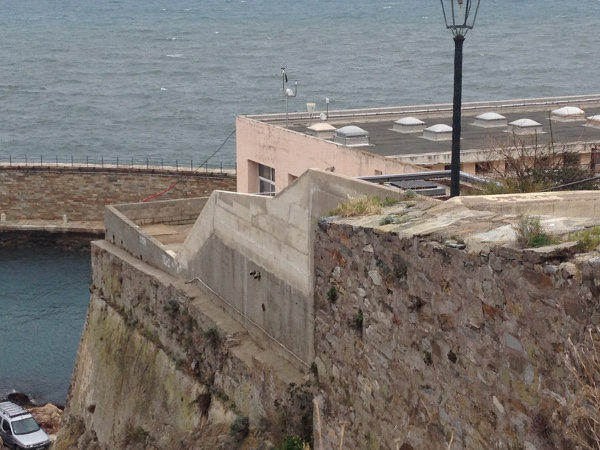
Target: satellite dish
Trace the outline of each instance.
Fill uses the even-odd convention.
[[[323,113],[320,113],[320,119],[321,121],[325,121],[327,119],[327,115],[326,117],[325,113],[321,112]]]
[[[295,96],[294,92],[291,88],[287,88],[286,91],[286,96],[290,97],[294,97]]]

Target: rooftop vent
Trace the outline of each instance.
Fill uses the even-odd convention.
[[[600,129],[600,115],[595,115],[593,116],[587,117],[586,126]]]
[[[542,126],[541,124],[530,119],[520,119],[510,123],[508,126],[508,132],[517,135],[527,135],[542,134]]]
[[[335,127],[328,123],[323,122],[319,122],[307,128],[306,134],[319,138],[329,140],[333,139],[334,135]]]
[[[365,146],[369,145],[369,134],[367,131],[360,128],[356,126],[348,126],[341,128],[334,131],[334,142],[340,144],[348,146]]]
[[[451,140],[452,138],[452,127],[444,124],[439,124],[423,129],[423,138],[434,141]]]
[[[490,113],[485,113],[480,115],[475,118],[473,125],[485,128],[502,127],[507,127],[507,118],[499,114],[492,112],[488,112]]]
[[[422,132],[425,127],[425,122],[413,117],[407,117],[399,119],[395,123],[394,121],[393,130],[402,133],[409,133]]]
[[[551,115],[551,119],[557,121],[561,121],[565,122],[572,121],[585,120],[585,112],[579,108],[567,106],[556,110],[552,111]]]

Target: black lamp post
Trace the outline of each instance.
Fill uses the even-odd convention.
[[[453,114],[452,137],[451,170],[451,179],[450,196],[452,197],[460,195],[460,148],[461,126],[462,81],[463,43],[468,30],[473,29],[479,6],[480,0],[440,0],[447,28],[451,30],[454,36],[455,45],[454,76]]]

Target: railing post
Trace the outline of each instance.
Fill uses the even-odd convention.
[[[161,169],[164,169],[163,159],[161,157]]]
[[[119,167],[119,158],[117,155],[116,162],[117,170]]]
[[[40,157],[40,166],[43,166],[43,158],[41,154]]]
[[[12,157],[13,156],[9,155],[9,165],[12,166]]]
[[[103,155],[101,157],[101,167],[104,168],[104,164]]]
[[[176,158],[176,169],[178,172],[178,161]]]
[[[28,164],[28,158],[26,154],[25,156],[25,164],[26,168]]]
[[[90,156],[86,155],[86,166],[89,167],[89,157]]]
[[[191,160],[190,165],[190,170],[193,171],[193,160]]]

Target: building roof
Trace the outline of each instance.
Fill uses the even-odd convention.
[[[565,107],[570,112],[575,108],[582,109],[587,116],[600,115],[600,95],[584,95],[578,96],[463,103],[462,116],[461,151],[494,149],[511,141],[511,135],[505,126],[482,126],[477,117],[489,120],[504,117],[508,123],[523,119],[527,119],[541,124],[542,132],[537,138],[538,145],[545,146],[553,139],[555,144],[570,144],[578,142],[593,143],[600,142],[600,128],[586,126],[585,121],[571,121],[551,120],[552,112]],[[360,150],[386,157],[451,153],[451,143],[447,140],[432,141],[424,138],[422,133],[403,133],[399,130],[394,130],[394,124],[405,119],[412,123],[415,119],[425,121],[425,127],[442,124],[452,127],[452,104],[436,104],[429,105],[377,108],[354,110],[329,111],[328,122],[340,130],[350,125],[368,131],[370,144]],[[289,113],[290,129],[305,134],[309,119],[307,113]],[[263,122],[283,126],[285,122],[285,114],[266,114],[247,117]],[[589,119],[590,125],[596,119]]]
[[[383,156],[395,156],[431,153],[443,153],[452,151],[450,141],[432,141],[423,138],[421,133],[405,134],[393,130],[393,125],[397,118],[393,120],[387,118],[381,121],[358,121],[348,123],[359,127],[369,132],[370,140],[370,145],[362,150]],[[555,144],[563,144],[575,142],[600,142],[600,129],[584,126],[586,122],[562,122],[550,120],[550,111],[543,111],[507,113],[502,114],[510,122],[518,121],[524,118],[538,123],[542,125],[543,134],[538,135],[538,145],[547,145],[553,137]],[[505,143],[511,139],[506,127],[490,128],[484,128],[474,125],[475,115],[462,115],[461,150],[483,150],[495,148]],[[451,128],[452,122],[452,117],[430,117],[425,119],[426,125],[436,125],[443,124]],[[303,132],[306,128],[294,127],[295,130]]]

